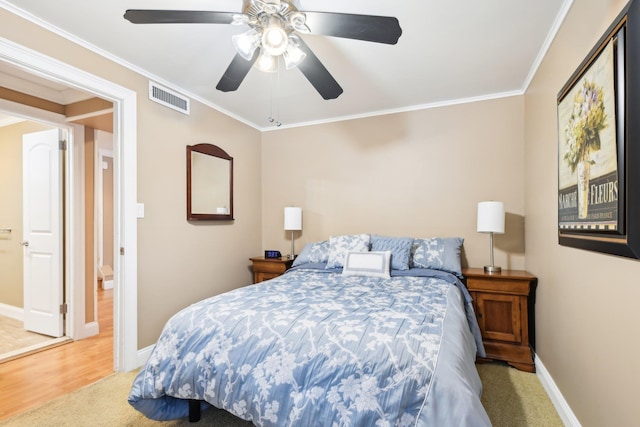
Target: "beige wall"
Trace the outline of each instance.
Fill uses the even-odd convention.
[[[191,117],[176,117],[176,112],[160,105],[148,103],[139,121],[138,178],[139,201],[145,204],[145,218],[138,221],[139,330],[145,341],[139,340],[140,347],[154,343],[165,319],[175,313],[176,309],[203,298],[253,282],[249,259],[260,252],[260,133],[223,115],[197,105],[192,107]],[[202,142],[215,143],[234,158],[234,222],[186,222],[186,146]]]
[[[640,262],[558,246],[556,232],[557,146],[555,98],[559,89],[624,5],[622,0],[576,0],[552,47],[525,96],[264,133],[262,134],[195,102],[188,117],[147,101],[147,79],[0,10],[0,36],[16,41],[138,92],[138,194],[147,215],[138,221],[139,348],[153,344],[165,320],[182,307],[201,298],[250,282],[247,258],[267,248],[288,252],[289,236],[283,231],[283,206],[296,205],[303,207],[304,229],[297,241],[298,252],[304,243],[343,233],[366,232],[394,235],[429,236],[461,236],[465,238],[465,265],[480,266],[488,262],[488,237],[475,232],[476,202],[483,200],[504,200],[508,214],[507,234],[496,237],[496,264],[511,268],[525,267],[523,247],[526,243],[526,268],[540,278],[536,307],[537,352],[583,426],[631,425],[640,419],[640,406],[634,401],[640,369],[635,357],[640,349],[635,329],[640,320],[636,305],[640,292],[636,278],[640,272]],[[201,142],[214,142],[235,158],[235,223],[189,224],[185,219],[185,146]]]
[[[640,295],[640,265],[638,261],[560,246],[557,237],[557,156],[556,99],[557,93],[627,2],[619,0],[577,0],[574,4],[525,97],[526,193],[526,264],[528,270],[540,277],[536,307],[537,353],[583,426],[637,426],[640,419],[640,406],[637,401],[640,366],[637,359],[640,349],[637,328],[640,323],[640,311],[637,306]]]
[[[464,238],[464,264],[478,267],[489,263],[489,236],[475,232],[477,202],[485,200],[502,200],[508,213],[506,235],[495,235],[495,264],[507,268],[524,268],[524,185],[523,96],[502,99],[305,127],[263,133],[263,249],[279,249],[284,253],[290,253],[290,233],[283,231],[283,207],[295,205],[303,208],[303,230],[296,240],[296,253],[301,250],[304,243],[326,239],[331,235],[357,233],[375,233],[394,236],[428,237],[433,236],[459,236]]]
[[[248,258],[260,252],[261,203],[260,192],[260,132],[197,102],[192,103],[190,117],[148,101],[148,79],[0,9],[0,36],[45,54],[137,92],[138,132],[137,145],[138,167],[138,201],[145,204],[145,218],[138,219],[138,347],[143,348],[154,344],[165,321],[178,310],[198,300],[252,282]],[[208,141],[218,145],[235,158],[235,221],[224,223],[191,224],[186,221],[186,146]]]
[[[0,233],[0,304],[16,307],[23,307],[23,247],[19,244],[22,240],[23,227],[22,208],[22,135],[49,129],[51,126],[30,122],[22,122],[11,126],[0,127],[0,228],[11,228],[12,232],[8,234]]]

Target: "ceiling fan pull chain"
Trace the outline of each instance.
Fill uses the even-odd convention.
[[[270,85],[270,92],[271,96],[270,103],[270,115],[268,119],[269,123],[273,123],[276,127],[280,127],[281,125],[279,114],[279,104],[278,95],[280,83],[280,61],[277,61],[277,66],[276,71],[272,73]]]
[[[280,60],[279,59],[277,64],[276,81],[275,107],[276,111],[276,127],[280,127],[281,125],[280,119],[279,102],[280,79],[281,64]]]
[[[270,90],[270,108],[268,120],[269,123],[273,123],[275,122],[274,115],[274,92],[273,85],[274,87],[273,80],[274,78],[273,73],[270,77],[270,82],[269,86]]]

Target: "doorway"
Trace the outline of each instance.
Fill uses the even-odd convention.
[[[1,283],[0,326],[0,360],[7,360],[66,340],[51,338],[64,336],[62,315],[57,314],[59,302],[62,298],[62,258],[61,241],[63,234],[60,215],[63,195],[59,192],[62,175],[59,170],[61,156],[58,152],[58,138],[63,130],[51,124],[32,122],[4,116],[0,130],[0,198],[3,202],[0,206],[0,221],[5,232],[0,235],[0,269],[3,273]],[[32,237],[25,237],[26,229],[38,229]],[[45,286],[45,292],[38,292],[37,286]],[[24,197],[23,190],[35,196]],[[24,213],[33,213],[24,218]],[[23,286],[25,282],[35,284]],[[43,191],[48,194],[38,194]]]
[[[45,289],[37,290],[43,285],[61,289],[60,281],[50,282],[51,277],[62,275],[64,261],[60,258],[45,257],[36,247],[44,234],[41,229],[35,238],[24,237],[31,220],[28,214],[25,220],[23,206],[36,207],[32,204],[52,197],[29,197],[30,191],[24,194],[18,188],[35,189],[27,177],[33,175],[37,182],[44,182],[44,190],[51,187],[46,181],[63,183],[65,174],[60,171],[53,172],[56,176],[41,176],[37,169],[25,175],[23,163],[23,147],[34,142],[49,148],[47,152],[58,153],[58,136],[69,134],[64,140],[82,139],[88,156],[85,160],[85,200],[96,205],[96,209],[86,209],[84,222],[91,227],[101,227],[105,217],[110,225],[113,217],[113,172],[106,181],[96,166],[94,179],[94,164],[100,164],[97,159],[113,161],[112,134],[78,126],[59,128],[57,124],[18,119],[2,118],[4,126],[0,126],[0,197],[5,203],[0,204],[0,221],[7,232],[0,235],[0,268],[3,272],[0,309],[0,361],[6,361],[70,341],[71,322],[62,322],[62,315],[56,313],[63,296],[54,297],[57,293]],[[105,324],[105,318],[113,322],[113,306],[104,311],[104,300],[113,301],[113,290],[105,290],[98,286],[96,271],[98,267],[95,247],[94,236],[103,234],[102,240],[111,243],[106,249],[108,259],[113,260],[113,225],[102,234],[98,229],[86,231],[85,236],[86,282],[86,310],[74,310],[73,304],[77,299],[68,295],[64,300],[69,303],[69,311],[85,313],[85,324],[91,325],[81,334],[76,333],[76,339],[92,335],[107,329],[113,331],[113,324]],[[30,265],[34,249],[35,269],[41,260],[58,259],[55,266],[43,265],[44,271],[48,273],[36,280],[32,274],[23,274],[25,265]],[[98,185],[108,189],[106,212],[102,209],[102,196],[104,192],[97,189]],[[103,154],[94,161],[91,157],[100,150]],[[56,198],[61,206],[64,198],[61,192]],[[82,264],[82,259],[74,258],[71,262]],[[44,209],[32,209],[40,216]],[[61,226],[55,234],[64,235]],[[67,158],[67,154],[56,154],[56,157]],[[30,240],[34,240],[29,247],[24,244]],[[36,201],[24,204],[23,199]],[[43,220],[36,219],[35,223],[42,224]],[[62,336],[59,340],[48,336]],[[80,197],[75,203],[83,203]],[[52,295],[56,301],[50,302]],[[70,222],[61,219],[66,225]],[[113,355],[113,344],[110,351]]]
[[[136,144],[137,134],[136,92],[46,56],[5,39],[0,39],[0,63],[7,64],[27,73],[84,91],[113,103],[115,184],[114,191],[115,230],[114,235],[118,255],[114,260],[114,365],[116,371],[128,371],[140,366],[137,348],[137,168]],[[74,290],[82,283],[82,272],[68,260],[73,258],[82,246],[82,234],[69,227],[64,238],[70,246],[64,271],[70,287]],[[84,317],[70,312],[70,336],[80,334],[85,326]],[[74,308],[84,307],[84,292],[71,292]],[[33,113],[33,108],[9,103],[13,112],[22,111],[26,117]],[[75,206],[65,206],[74,221],[81,216],[81,211]],[[72,147],[74,162],[78,161],[77,147]],[[72,187],[69,192],[79,192],[78,188]]]

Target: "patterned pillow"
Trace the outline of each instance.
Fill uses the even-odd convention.
[[[370,236],[367,234],[360,234],[356,235],[352,235],[334,236],[330,237],[329,242],[330,247],[329,252],[329,256],[326,267],[327,269],[334,268],[339,268],[343,267],[346,256],[349,251],[360,252],[368,252],[370,249]]]
[[[413,238],[398,238],[392,237],[372,236],[371,251],[391,251],[391,268],[395,270],[408,270],[410,267],[411,252],[413,244]]]
[[[441,238],[415,239],[413,245],[412,251],[411,266],[417,268],[425,268],[442,270],[461,275],[461,267],[460,252],[464,239],[456,237],[457,238]]]
[[[294,259],[293,266],[301,265],[307,263],[327,263],[329,256],[329,241],[324,241],[307,243],[303,248],[299,255]]]
[[[390,278],[390,265],[391,251],[382,251],[380,252],[348,252],[346,256],[342,275],[347,276],[362,276],[384,278]]]

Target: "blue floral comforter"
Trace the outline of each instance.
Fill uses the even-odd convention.
[[[481,385],[474,362],[477,351],[482,352],[480,340],[474,339],[475,317],[467,313],[469,299],[465,289],[454,275],[431,274],[429,270],[418,270],[389,279],[345,276],[335,272],[302,268],[292,270],[280,277],[203,300],[179,312],[168,321],[148,361],[134,381],[129,398],[131,405],[151,419],[168,420],[188,415],[188,399],[204,400],[258,426],[491,426],[480,401]]]

